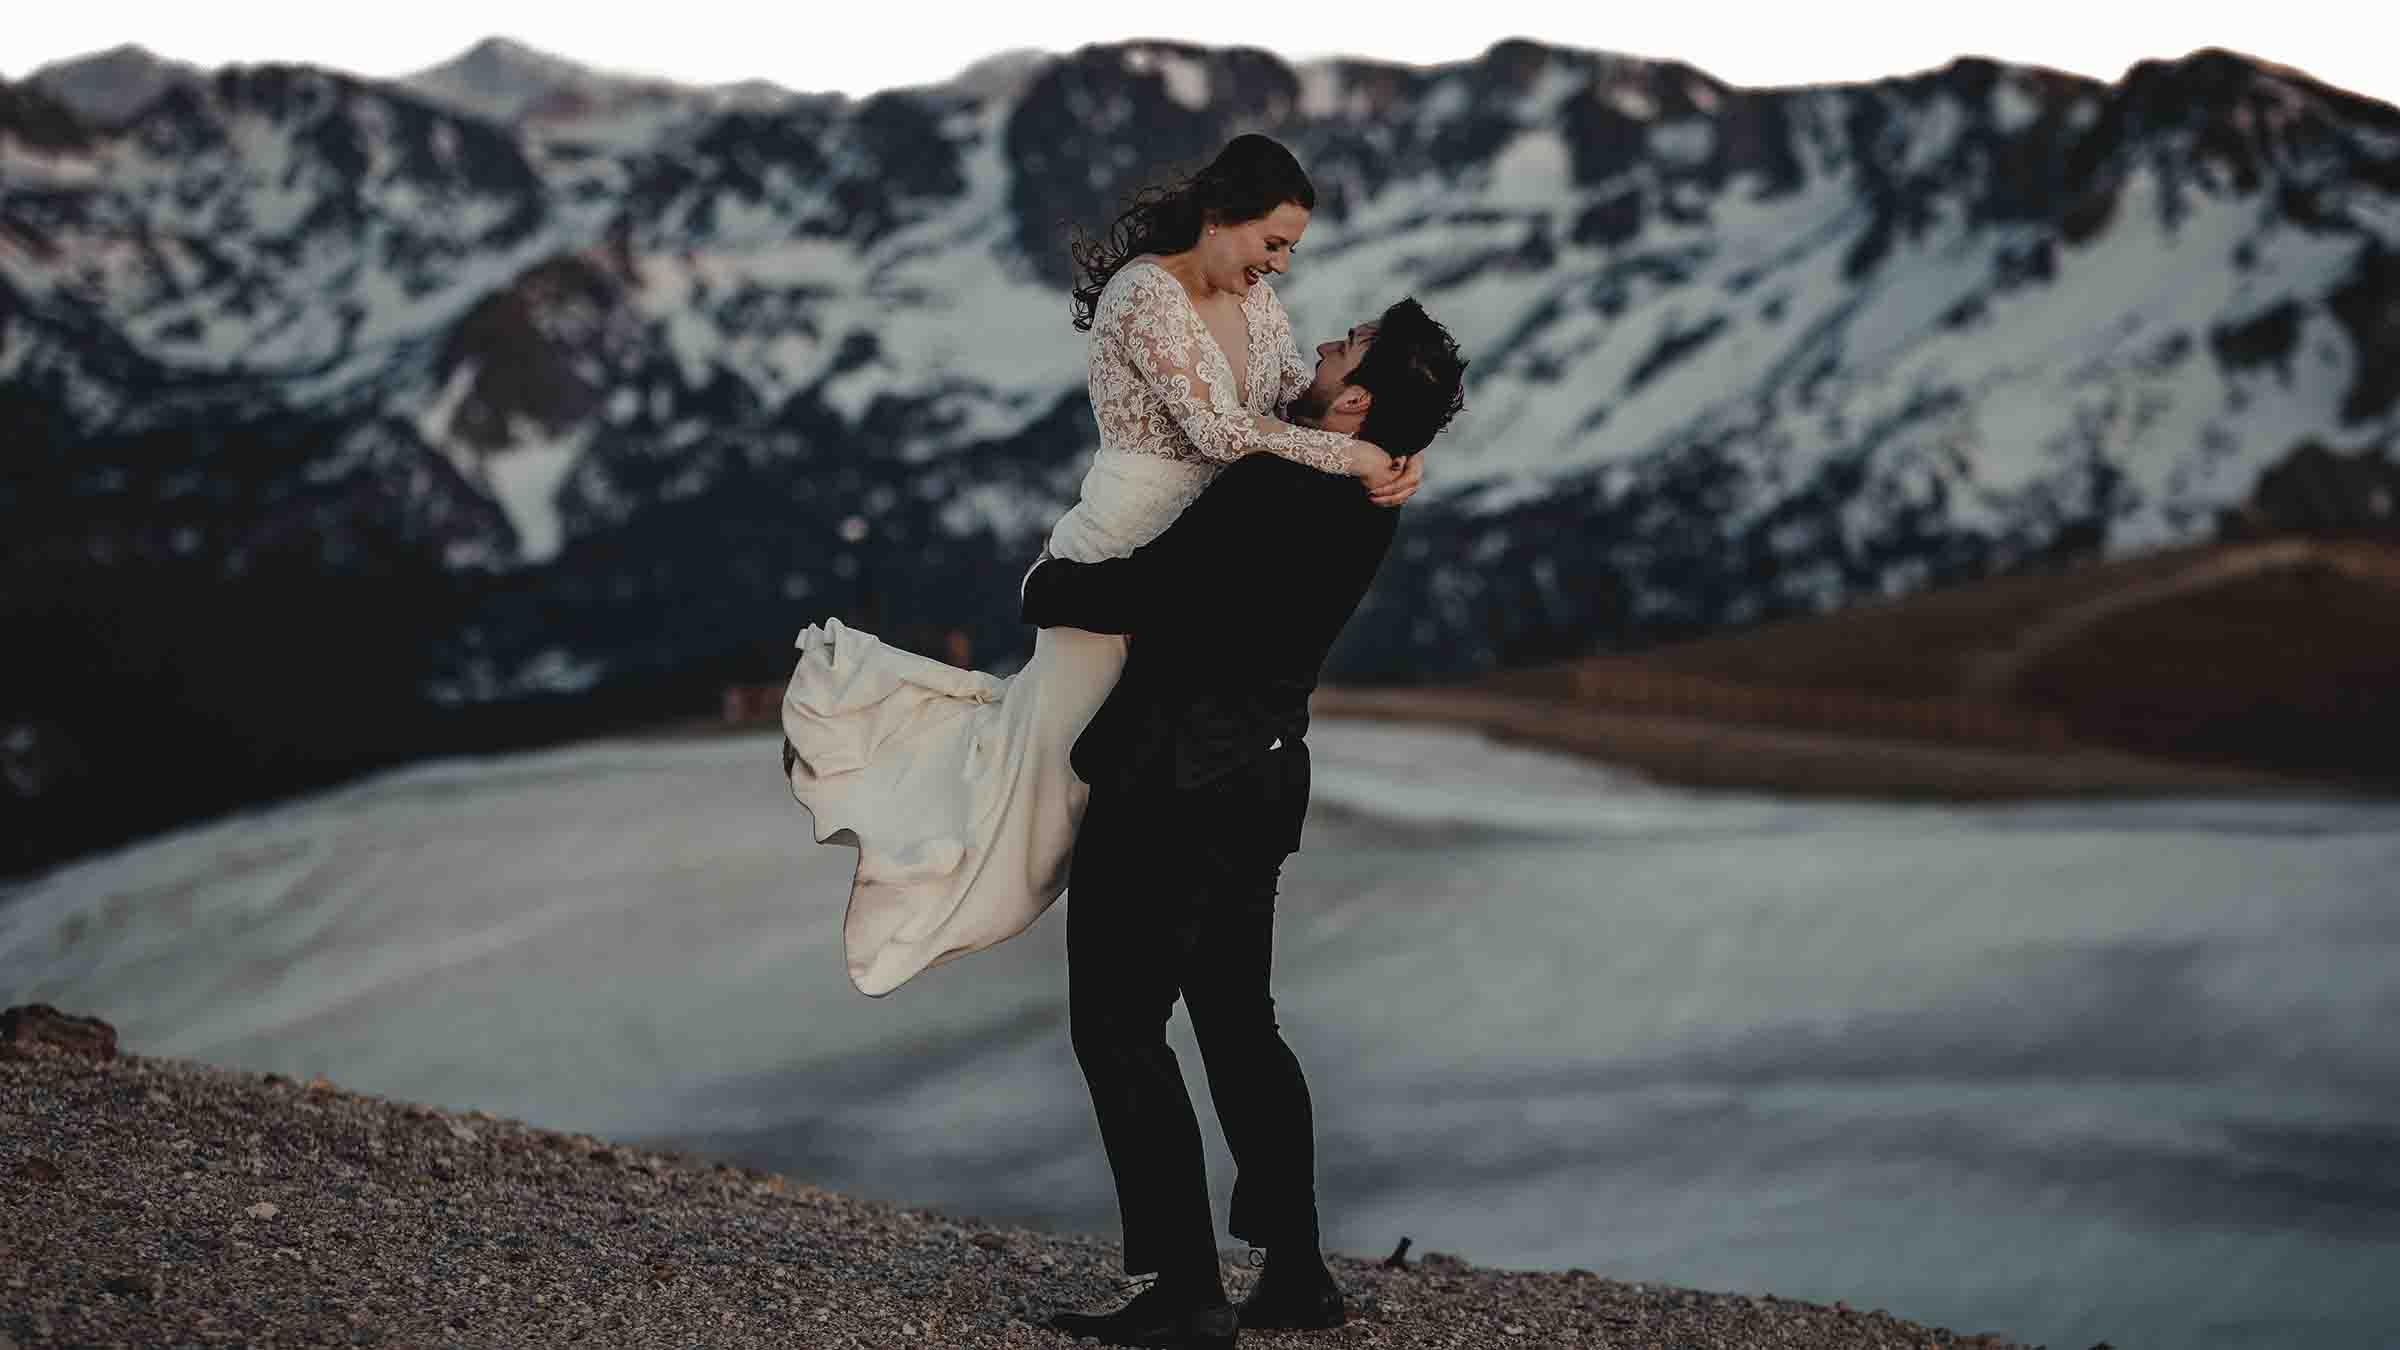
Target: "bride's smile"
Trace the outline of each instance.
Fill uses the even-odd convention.
[[[1310,210],[1287,200],[1256,220],[1212,223],[1192,250],[1205,286],[1200,295],[1223,291],[1245,293],[1264,279],[1288,272],[1292,254],[1309,224]]]

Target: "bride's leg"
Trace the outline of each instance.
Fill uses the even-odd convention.
[[[1006,920],[1022,927],[1048,906],[1062,888],[1088,789],[1073,773],[1070,756],[1075,742],[1114,687],[1124,667],[1127,648],[1124,637],[1068,628],[1050,628],[1039,631],[1034,656],[1012,681],[1005,704],[1012,719],[1023,719],[1007,729],[1009,740],[1022,751],[1008,764],[1009,797],[995,805],[1014,828],[1004,830],[1008,842],[1020,848],[1032,908],[1019,919]]]
[[[1128,652],[1127,639],[1120,635],[1095,633],[1079,629],[1059,627],[1039,630],[1033,662],[1045,666],[1041,730],[1051,745],[1063,744],[1069,750],[1120,679]]]
[[[975,708],[958,772],[967,818],[957,827],[968,848],[944,894],[912,898],[892,908],[905,917],[886,923],[869,907],[853,907],[858,920],[850,930],[853,980],[869,993],[884,992],[922,970],[996,944],[1029,928],[1062,893],[1088,790],[1071,770],[1072,745],[1113,688],[1123,668],[1127,644],[1121,636],[1055,628],[1040,630],[1032,659],[1009,681],[1000,701]]]

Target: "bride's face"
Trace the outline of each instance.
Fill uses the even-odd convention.
[[[1247,222],[1214,222],[1214,233],[1203,232],[1199,246],[1204,272],[1213,287],[1239,293],[1248,291],[1260,279],[1287,271],[1293,250],[1309,224],[1309,210],[1287,201],[1265,215]]]

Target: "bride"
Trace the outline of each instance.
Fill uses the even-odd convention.
[[[811,812],[817,842],[853,845],[859,853],[843,927],[848,974],[859,991],[880,997],[928,967],[980,950],[1025,930],[1062,891],[1087,789],[1068,766],[1071,746],[1120,676],[1128,639],[1064,628],[1040,629],[1030,662],[1007,679],[918,657],[829,618],[798,635],[799,660],[781,707],[785,768],[793,796]],[[1315,204],[1314,188],[1286,148],[1262,135],[1240,135],[1192,178],[1140,192],[1103,239],[1077,238],[1074,326],[1090,333],[1087,377],[1100,440],[1075,502],[1046,540],[1047,554],[1083,562],[1125,556],[1163,532],[1223,467],[1249,453],[1274,453],[1330,474],[1356,476],[1379,504],[1397,506],[1416,490],[1422,469],[1364,441],[1278,419],[1313,382],[1283,307],[1264,278],[1285,272]]]

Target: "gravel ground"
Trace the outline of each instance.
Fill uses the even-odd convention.
[[[1050,1309],[1105,1301],[1119,1291],[1115,1245],[862,1202],[769,1173],[345,1091],[333,1085],[129,1054],[106,1060],[0,1043],[0,1350],[40,1346],[397,1345],[704,1347],[1065,1347],[1076,1343],[1034,1325]],[[1842,1347],[2009,1346],[2001,1337],[1963,1336],[1863,1310],[1614,1281],[1591,1274],[1483,1270],[1434,1252],[1401,1268],[1334,1257],[1354,1310],[1351,1324],[1334,1332],[1244,1334],[1252,1347]],[[1229,1252],[1226,1283],[1238,1300],[1252,1274]]]

